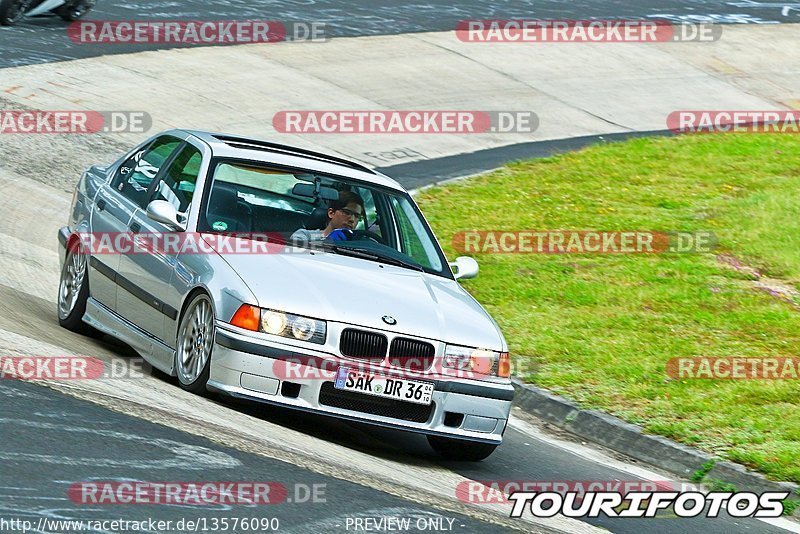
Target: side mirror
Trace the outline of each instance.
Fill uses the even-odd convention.
[[[150,219],[168,226],[176,230],[184,231],[186,228],[184,223],[179,222],[177,209],[169,202],[164,200],[155,200],[150,202],[146,210],[147,217]]]
[[[456,279],[468,279],[475,278],[479,271],[478,263],[473,258],[465,256],[460,256],[455,259],[455,261],[449,264],[453,270]]]

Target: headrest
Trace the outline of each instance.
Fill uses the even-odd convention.
[[[328,207],[316,207],[313,211],[308,217],[306,225],[307,229],[317,230],[324,229],[327,225],[329,220],[328,215]]]
[[[213,187],[209,203],[209,207],[208,211],[216,214],[231,213],[235,213],[239,210],[237,206],[238,202],[238,193],[234,186],[230,184],[220,182],[216,182]]]

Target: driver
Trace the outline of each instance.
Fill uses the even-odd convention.
[[[310,230],[303,228],[294,232],[289,240],[293,242],[305,244],[326,240],[335,241],[342,241],[350,239],[353,235],[353,231],[364,213],[364,202],[361,196],[351,191],[340,191],[338,200],[330,201],[327,213],[328,219],[328,225],[322,230]]]

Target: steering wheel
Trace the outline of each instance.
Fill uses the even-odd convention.
[[[371,231],[367,230],[354,230],[352,240],[360,240],[369,239],[383,245],[383,240],[381,236]]]

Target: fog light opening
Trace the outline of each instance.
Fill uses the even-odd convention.
[[[301,384],[284,381],[281,385],[281,395],[288,398],[298,398],[301,388]]]
[[[464,418],[464,414],[460,413],[452,412],[445,412],[444,421],[444,425],[448,427],[453,427],[455,428],[460,427],[463,422]]]

